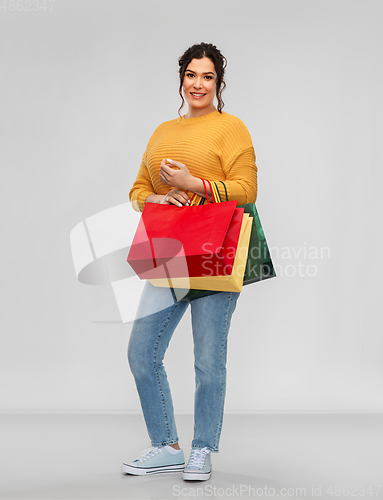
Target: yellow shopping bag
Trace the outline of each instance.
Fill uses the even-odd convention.
[[[241,228],[238,245],[234,261],[232,274],[225,276],[213,276],[214,270],[211,269],[212,275],[201,277],[193,277],[161,279],[148,279],[149,282],[158,287],[191,289],[241,292],[248,254],[249,243],[253,218],[247,213],[244,213]]]

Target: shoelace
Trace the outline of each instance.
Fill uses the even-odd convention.
[[[206,458],[207,454],[211,453],[210,449],[206,447],[202,448],[194,448],[192,449],[188,464],[188,467],[193,467],[203,468]]]
[[[152,458],[162,452],[162,450],[158,447],[151,447],[146,449],[141,452],[141,458],[137,460],[140,462],[144,462]]]

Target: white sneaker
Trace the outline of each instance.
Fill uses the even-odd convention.
[[[146,449],[141,452],[141,458],[136,459],[129,463],[123,463],[121,470],[126,473],[136,475],[149,475],[157,473],[163,473],[180,472],[184,469],[185,463],[183,449],[177,450],[167,444],[163,446],[157,446]]]
[[[211,465],[211,451],[207,446],[202,448],[192,448],[191,454],[187,465],[184,469],[183,474],[183,480],[206,480],[210,478],[212,466]]]

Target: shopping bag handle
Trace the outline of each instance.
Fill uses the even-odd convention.
[[[214,182],[215,188],[216,189],[213,188],[212,183],[208,180],[207,180],[200,178],[201,179],[203,183],[206,196],[207,203],[209,204],[209,198],[205,182],[207,182],[209,184],[213,201],[212,203],[218,203],[223,200],[220,200],[220,195],[216,184]],[[226,192],[226,188],[224,184],[225,190]],[[227,197],[227,191],[226,193],[226,199]]]
[[[216,202],[215,198],[214,200],[214,195],[210,182],[207,180],[200,178],[201,179],[203,183],[206,196],[207,204],[210,204],[206,186],[205,182],[208,182],[210,186],[211,191],[213,199],[213,202]]]
[[[228,195],[225,183],[223,181],[219,181],[223,186],[225,191],[226,199],[226,201],[230,201],[228,199]]]
[[[212,197],[215,203],[219,203],[219,192],[217,195],[218,189],[217,191],[213,188],[212,183],[208,180],[205,181],[208,182],[208,183],[210,187],[212,195]]]
[[[213,194],[213,196],[217,203],[223,202],[222,201],[216,182],[211,183],[210,181],[206,181],[210,183],[209,184]]]

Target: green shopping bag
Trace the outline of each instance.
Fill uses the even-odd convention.
[[[261,223],[256,207],[255,203],[249,203],[242,206],[245,213],[249,213],[253,218],[251,235],[250,237],[249,250],[244,277],[243,286],[249,284],[276,276],[275,270],[271,258],[267,243]]]

